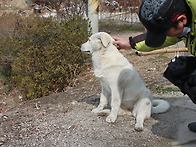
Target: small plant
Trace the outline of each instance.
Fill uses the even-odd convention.
[[[167,87],[159,85],[152,85],[148,88],[152,91],[156,91],[158,93],[163,93],[163,94],[171,92],[178,92],[181,90],[179,88],[171,87]]]

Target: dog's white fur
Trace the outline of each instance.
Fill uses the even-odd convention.
[[[117,119],[117,115],[131,114],[129,110],[133,110],[132,115],[136,118],[135,129],[139,131],[143,130],[143,124],[144,120],[149,118],[151,116],[151,112],[154,113],[161,113],[167,111],[170,107],[169,103],[163,100],[154,100],[150,91],[144,84],[140,78],[139,75],[135,69],[129,62],[118,50],[113,44],[113,38],[108,34],[104,32],[100,32],[91,36],[88,41],[81,46],[81,51],[86,52],[92,54],[92,58],[94,71],[95,76],[99,79],[102,87],[101,97],[100,98],[100,102],[97,108],[93,109],[92,112],[100,114],[109,114],[106,119],[107,122],[113,122]],[[103,108],[107,105],[110,98],[111,98],[111,110]]]

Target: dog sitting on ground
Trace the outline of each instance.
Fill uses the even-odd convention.
[[[99,106],[91,111],[98,114],[108,114],[106,121],[110,123],[115,122],[117,115],[132,114],[136,119],[135,130],[139,131],[143,130],[143,124],[144,120],[149,118],[151,115],[151,113],[161,113],[165,112],[169,109],[170,105],[167,101],[158,99],[159,100],[154,100],[150,91],[144,84],[139,75],[133,66],[129,62],[119,51],[113,44],[113,38],[108,34],[104,32],[100,32],[91,36],[88,41],[81,46],[81,51],[87,53],[92,54],[92,58],[94,73],[99,80],[101,84],[102,88]],[[108,103],[110,99],[111,109],[103,109]]]

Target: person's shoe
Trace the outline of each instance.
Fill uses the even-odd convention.
[[[189,130],[193,132],[196,132],[196,122],[192,122],[194,123],[190,123],[188,126]]]

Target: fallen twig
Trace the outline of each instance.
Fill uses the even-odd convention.
[[[169,49],[161,49],[148,52],[144,52],[136,51],[136,53],[138,56],[149,55],[158,54],[165,53],[180,52],[186,52],[189,50],[186,48],[173,48]]]

